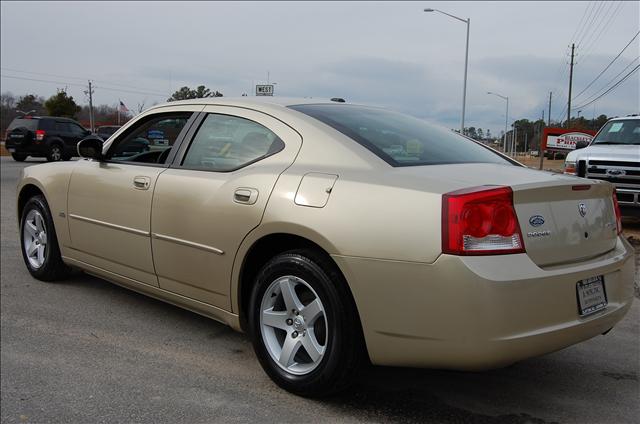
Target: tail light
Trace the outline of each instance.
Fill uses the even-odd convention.
[[[495,188],[481,187],[466,189],[443,194],[442,225],[442,249],[444,253],[459,255],[489,255],[521,253],[525,252],[520,228],[513,203],[513,193],[511,187],[499,187]]]
[[[622,232],[622,216],[620,208],[618,203],[616,190],[614,187],[612,196],[613,198],[613,205],[615,213],[616,219],[617,234],[621,234]]]
[[[45,134],[46,134],[44,130],[37,130],[35,131],[36,141],[40,141],[44,140]]]

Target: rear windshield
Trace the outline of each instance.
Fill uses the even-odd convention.
[[[34,131],[38,129],[39,119],[31,119],[15,118],[10,124],[7,130],[10,131],[17,128],[25,128],[29,130]]]
[[[512,163],[487,148],[455,133],[450,130],[431,125],[422,120],[406,115],[382,109],[361,106],[324,104],[289,106],[291,108],[314,118],[328,125],[362,145],[394,167],[462,163],[486,163],[510,164]]]
[[[617,144],[640,145],[640,119],[629,119],[627,120],[621,120],[611,121],[605,124],[593,141],[593,144]]]

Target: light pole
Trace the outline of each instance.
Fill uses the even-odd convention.
[[[497,93],[491,92],[487,92],[487,94],[492,95],[494,95],[501,98],[506,101],[506,105],[505,124],[505,129],[503,143],[503,150],[506,154],[506,140],[508,128],[508,124],[509,104],[509,98],[506,96],[501,95]]]
[[[438,12],[460,21],[465,23],[467,25],[466,40],[465,58],[464,79],[463,85],[462,108],[461,123],[460,134],[464,136],[464,125],[465,119],[466,99],[467,76],[468,64],[469,42],[470,18],[464,19],[458,17],[442,11],[437,9],[427,8],[423,12]]]

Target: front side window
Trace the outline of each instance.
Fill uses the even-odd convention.
[[[83,128],[82,128],[76,124],[72,123],[69,123],[69,126],[71,131],[74,136],[81,137],[85,135],[86,134],[86,130]]]
[[[246,119],[229,115],[209,114],[202,123],[195,136],[188,150],[182,163],[182,167],[224,172],[240,168],[282,150],[284,144],[278,136],[265,127],[253,121]]]
[[[626,120],[621,120],[611,121],[605,124],[593,141],[593,144],[615,144],[640,145],[640,119],[628,119]]]
[[[186,113],[170,113],[144,119],[137,123],[114,141],[107,154],[107,159],[112,161],[135,162],[164,164],[176,140],[192,114],[190,111]]]
[[[424,121],[410,116],[382,109],[352,105],[326,104],[303,104],[289,107],[323,122],[357,142],[394,167],[445,164],[470,163],[486,163],[513,164],[491,150],[449,130],[431,125]]]

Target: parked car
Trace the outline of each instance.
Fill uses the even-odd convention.
[[[151,108],[126,124],[124,130],[104,144],[94,139],[83,140],[78,148],[85,160],[55,166],[46,164],[24,169],[16,192],[22,252],[27,269],[35,278],[46,281],[64,278],[72,266],[120,285],[213,318],[250,334],[258,359],[269,376],[281,387],[304,396],[319,396],[347,388],[365,364],[471,370],[490,369],[563,348],[608,332],[628,312],[633,300],[634,253],[621,234],[620,217],[612,184],[529,169],[480,143],[411,117],[379,108],[313,100],[211,98],[175,102]],[[159,127],[165,128],[162,148],[131,154],[126,145]]]
[[[6,137],[5,146],[15,161],[24,161],[28,156],[37,157],[46,157],[48,161],[54,161],[67,160],[76,155],[77,143],[91,133],[77,122],[69,118],[53,117],[24,116],[13,120],[8,127]]]
[[[617,199],[623,215],[640,217],[640,116],[636,115],[611,119],[601,128],[592,141],[589,147],[569,153],[565,161],[564,170],[566,174],[575,175],[591,179],[608,181],[616,187]]]
[[[119,129],[122,127],[118,125],[106,125],[104,126],[98,126],[96,129],[96,135],[105,141]]]

